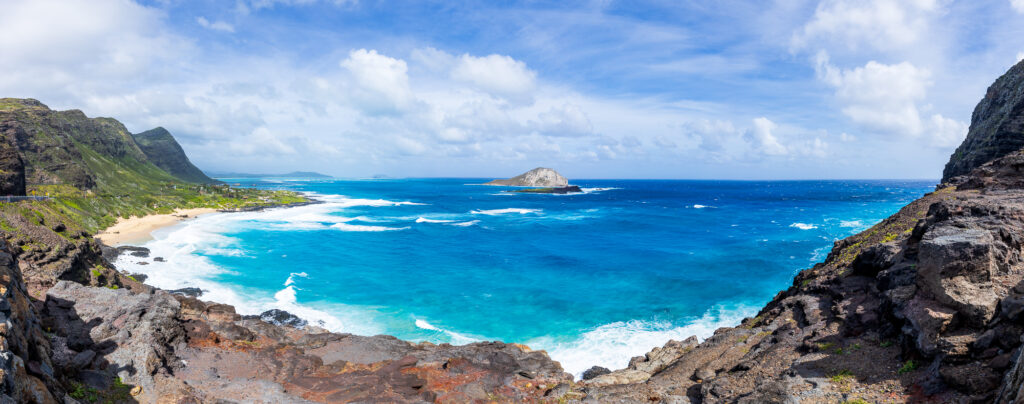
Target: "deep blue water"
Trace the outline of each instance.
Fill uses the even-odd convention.
[[[672,339],[709,335],[717,326],[734,325],[789,285],[798,271],[824,259],[835,240],[862,231],[933,188],[932,181],[686,181],[590,180],[573,181],[589,192],[575,195],[509,194],[501,187],[478,186],[479,179],[311,181],[227,180],[249,186],[310,192],[327,203],[265,212],[210,215],[156,232],[149,248],[169,261],[141,266],[125,257],[118,267],[151,275],[151,283],[168,288],[198,286],[209,291],[203,298],[235,304],[242,313],[254,313],[274,307],[287,309],[333,330],[365,334],[385,333],[408,339],[460,343],[481,339],[521,342],[547,351],[574,374],[596,364],[619,369],[632,357]]]

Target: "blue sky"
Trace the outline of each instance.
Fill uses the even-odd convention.
[[[340,176],[509,176],[537,166],[553,166],[571,178],[709,178],[732,179],[874,178],[937,178],[945,161],[966,133],[971,111],[994,79],[1024,56],[1024,0],[959,1],[923,0],[788,0],[760,1],[406,2],[287,0],[190,1],[186,0],[9,0],[0,2],[0,24],[22,34],[0,37],[1,96],[32,97],[58,109],[79,108],[89,115],[118,117],[133,133],[162,125],[176,135],[197,165],[207,170],[260,172],[314,170]]]

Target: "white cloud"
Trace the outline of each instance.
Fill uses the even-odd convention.
[[[1018,52],[1017,55],[1016,59],[1018,63],[1023,60],[1024,60],[1024,52]]]
[[[792,151],[796,154],[804,156],[810,156],[820,158],[826,157],[828,153],[828,143],[815,136],[813,139],[791,146]]]
[[[338,6],[357,4],[359,0],[241,0],[236,3],[236,9],[239,13],[246,14],[252,11],[256,11],[267,8],[273,8],[279,5],[284,6],[306,6],[318,3],[324,3],[331,4]]]
[[[588,135],[593,133],[593,127],[588,116],[579,106],[571,104],[566,104],[560,107],[554,107],[545,112],[539,113],[537,121],[533,124],[536,130],[546,135],[558,137],[575,137]]]
[[[204,17],[200,16],[196,20],[199,25],[205,28],[213,30],[232,33],[235,32],[234,26],[226,22],[222,21],[211,22]]]
[[[766,117],[760,117],[753,120],[754,127],[747,132],[747,136],[752,143],[756,151],[764,154],[773,156],[784,155],[788,153],[788,149],[782,145],[772,132],[778,126]]]
[[[943,148],[953,148],[959,146],[965,138],[969,128],[968,124],[953,119],[945,118],[938,114],[933,114],[930,119],[927,126],[927,130],[932,132],[933,146]]]
[[[1009,0],[1012,7],[1018,12],[1024,14],[1024,0]]]
[[[835,88],[835,95],[841,104],[843,113],[856,123],[877,132],[915,136],[919,135],[923,128],[917,103],[925,98],[928,88],[931,84],[930,72],[925,69],[920,69],[907,62],[892,65],[888,65],[872,61],[861,67],[844,70],[831,65],[826,53],[818,53],[816,69],[820,80]]]
[[[381,55],[375,50],[360,49],[351,51],[348,58],[339,64],[350,73],[352,78],[347,94],[353,101],[356,107],[371,114],[394,113],[403,111],[411,107],[415,101],[410,88],[407,72],[408,68],[405,61]]]
[[[938,0],[824,0],[819,3],[811,20],[800,30],[795,33],[791,40],[791,47],[795,50],[805,49],[813,45],[817,47],[840,46],[850,50],[860,50],[865,47],[880,50],[899,50],[929,39],[927,33],[930,23],[930,18],[938,14],[940,7]]]
[[[469,143],[495,139],[501,137],[513,136],[526,133],[523,123],[513,117],[507,104],[488,98],[482,98],[467,101],[458,106],[449,108],[435,104],[434,108],[444,111],[444,118],[441,123],[438,137],[442,142],[459,143]]]
[[[506,56],[494,54],[482,57],[476,57],[465,54],[460,57],[451,73],[453,79],[471,84],[477,88],[497,96],[521,100],[525,97],[528,99],[535,86],[536,73],[528,68],[525,63]]]
[[[123,87],[132,78],[144,75],[152,78],[174,70],[180,62],[185,64],[191,41],[163,31],[165,16],[162,12],[127,1],[113,0],[18,0],[5,2],[0,13],[0,25],[14,34],[0,36],[0,49],[4,50],[0,62],[0,86],[7,95],[41,97],[70,91],[80,94],[90,94],[100,91]]]
[[[664,135],[659,135],[654,138],[654,144],[661,148],[670,149],[674,149],[678,147],[678,145],[668,137]]]
[[[934,147],[949,147],[958,145],[963,139],[967,131],[967,124],[938,114],[933,114],[927,119],[922,118],[921,110],[928,107],[919,104],[927,99],[928,89],[932,86],[931,73],[926,69],[919,68],[908,62],[889,65],[871,61],[863,66],[851,69],[840,69],[830,64],[827,54],[820,52],[816,59],[816,69],[819,79],[834,88],[836,98],[841,105],[842,112],[855,123],[866,130],[878,134],[907,137],[919,137],[925,134],[924,143]]]

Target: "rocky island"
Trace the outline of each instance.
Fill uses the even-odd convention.
[[[534,187],[529,189],[506,191],[508,192],[558,194],[577,193],[583,191],[577,186],[571,186],[566,178],[553,169],[547,168],[539,167],[509,179],[501,179],[493,180],[483,185],[502,186],[529,187]]]
[[[11,157],[3,170],[26,171],[8,175],[9,188],[18,188],[19,177],[30,178],[30,190],[51,192],[54,199],[0,204],[3,236],[0,249],[0,402],[50,403],[103,402],[316,402],[785,403],[927,402],[934,403],[1017,403],[1024,399],[1024,187],[1024,150],[1010,146],[1024,139],[1024,64],[1020,62],[996,82],[975,111],[968,137],[952,158],[940,186],[864,232],[837,242],[825,261],[803,271],[754,317],[718,331],[705,340],[672,341],[632,359],[624,370],[593,368],[576,381],[544,353],[515,343],[485,342],[461,346],[408,343],[386,335],[369,337],[327,332],[281,312],[242,317],[231,306],[200,300],[195,293],[171,293],[153,288],[114,268],[91,234],[119,217],[156,212],[150,203],[154,198],[172,207],[238,205],[273,197],[285,204],[295,196],[190,183],[154,165],[127,131],[112,119],[88,119],[79,111],[52,111],[34,100],[0,99],[0,130],[9,149],[17,151],[22,167]],[[110,176],[113,161],[121,162],[120,176]],[[532,183],[525,186],[568,186],[564,183]]]

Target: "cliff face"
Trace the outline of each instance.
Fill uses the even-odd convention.
[[[150,162],[174,176],[186,182],[201,183],[215,183],[216,181],[210,178],[199,169],[191,163],[184,151],[170,133],[161,126],[138,134],[134,134],[133,137]]]
[[[15,258],[12,254],[7,243],[0,239],[0,320],[3,324],[0,328],[0,402],[35,403],[57,403],[52,392],[60,389],[60,382],[55,377],[51,359],[52,353],[49,339],[44,335],[40,320],[35,310],[27,288],[23,280]]]
[[[512,178],[495,180],[486,183],[483,185],[514,186],[545,187],[564,187],[568,186],[568,180],[553,169],[539,167]]]
[[[958,147],[945,167],[942,182],[948,181],[956,176],[967,174],[976,167],[1024,147],[1024,61],[1021,61],[990,86],[984,98],[974,110],[968,135],[964,142]]]
[[[26,195],[25,169],[23,161],[17,149],[13,146],[12,142],[4,141],[0,146],[0,196],[11,195]]]

